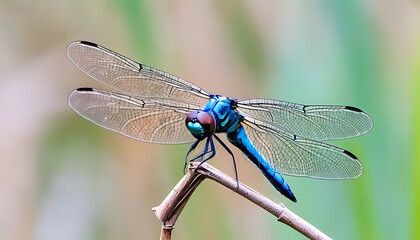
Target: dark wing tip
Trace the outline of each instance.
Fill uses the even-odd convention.
[[[67,55],[73,63],[77,66],[79,65],[77,64],[76,64],[74,60],[75,60],[73,54],[73,50],[71,49],[75,48],[77,49],[78,47],[83,46],[87,47],[87,46],[95,48],[99,48],[99,45],[96,44],[88,41],[73,41],[75,42],[71,42],[67,47]]]
[[[346,150],[344,150],[343,153],[347,155],[356,160],[358,160],[358,158],[352,153]]]
[[[364,112],[360,109],[355,107],[350,106],[346,106],[345,109],[347,109],[351,111],[360,112]]]
[[[76,89],[76,91],[93,91],[93,88],[83,87],[81,88]]]
[[[371,117],[366,113],[360,109],[355,107],[350,106],[346,106],[343,108],[352,111],[356,113],[358,113],[364,116],[366,118],[362,121],[364,121],[365,126],[367,126],[366,130],[361,132],[359,135],[365,134],[366,133],[370,131],[373,127],[373,121]]]
[[[94,47],[98,47],[98,45],[94,43],[87,41],[80,41],[80,44],[82,44]]]

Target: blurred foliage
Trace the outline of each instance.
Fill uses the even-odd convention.
[[[158,37],[159,31],[153,26],[154,17],[152,13],[153,12],[150,6],[150,1],[140,0],[123,0],[125,1],[111,0],[112,4],[116,6],[121,11],[121,15],[125,21],[125,23],[133,41],[132,45],[133,44],[138,51],[142,53],[145,58],[153,58],[159,56],[159,49],[157,45],[156,38]]]
[[[198,80],[188,78],[193,84],[226,88],[231,95],[249,93],[258,98],[271,98],[307,104],[336,104],[360,107],[372,117],[375,125],[367,136],[332,143],[349,150],[360,158],[364,166],[364,174],[358,179],[346,181],[326,181],[301,178],[285,177],[298,199],[297,205],[289,202],[273,189],[265,179],[236,152],[240,180],[277,202],[283,201],[292,210],[334,239],[420,239],[420,161],[420,34],[420,5],[416,2],[395,0],[383,2],[345,1],[269,1],[265,3],[248,1],[210,2],[124,0],[92,1],[42,1],[33,8],[19,1],[2,1],[0,11],[0,48],[5,56],[0,67],[6,74],[0,82],[3,109],[11,106],[10,99],[14,100],[11,112],[5,111],[2,124],[10,139],[3,140],[2,145],[12,149],[11,142],[25,150],[7,155],[0,168],[8,177],[0,187],[4,201],[0,203],[0,231],[0,239],[156,239],[160,233],[160,225],[150,209],[159,204],[182,176],[183,161],[189,146],[159,146],[135,141],[98,127],[77,115],[67,106],[66,97],[75,87],[90,86],[106,88],[85,76],[67,60],[64,51],[67,43],[78,39],[95,40],[100,44],[133,59],[147,60],[145,64],[158,67],[169,63],[179,76],[198,76]],[[304,239],[301,235],[232,193],[210,182],[204,182],[194,194],[178,221],[173,234],[175,239]],[[224,170],[232,167],[228,156],[221,148],[211,163]],[[9,95],[23,89],[27,91],[13,98]],[[42,34],[28,36],[28,30]],[[29,124],[21,119],[29,118]]]
[[[412,239],[420,238],[420,229],[417,227],[420,226],[420,217],[418,213],[420,212],[420,189],[418,185],[420,182],[420,146],[420,108],[414,108],[412,123],[413,121],[413,141],[411,144],[413,149],[412,154],[414,159],[418,161],[414,161],[412,171],[411,173],[413,177],[410,181],[414,182],[413,193],[414,191],[412,204],[414,210],[409,212],[412,217],[412,222],[410,226],[414,231]],[[420,42],[418,42],[416,47],[415,56],[414,54],[412,69],[413,75],[411,80],[412,84],[412,101],[416,103],[420,103]]]
[[[65,116],[60,116],[51,123],[49,132],[42,138],[43,144],[40,156],[39,171],[42,172],[40,183],[42,193],[48,189],[52,179],[51,179],[57,170],[62,168],[69,164],[78,168],[72,170],[74,171],[79,171],[89,173],[87,174],[93,173],[98,164],[104,164],[103,160],[104,156],[102,154],[97,156],[97,153],[105,152],[105,147],[104,134],[101,128],[97,127],[92,128],[92,124],[82,118],[70,118],[67,113]],[[78,158],[79,153],[82,153],[83,158]]]
[[[252,69],[251,73],[254,73],[253,78],[258,79],[263,74],[266,69],[267,63],[267,58],[261,37],[259,35],[252,22],[251,16],[247,14],[246,9],[245,2],[239,0],[229,1],[230,2],[222,1],[216,1],[217,12],[216,13],[221,19],[225,28],[224,30],[227,34],[230,40],[231,47],[236,54],[237,52],[239,61],[244,61],[247,66],[247,68]]]

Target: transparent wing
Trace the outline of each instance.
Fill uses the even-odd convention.
[[[361,163],[358,158],[348,151],[326,143],[308,139],[297,136],[286,131],[273,124],[268,124],[265,122],[246,117],[243,123],[247,135],[249,139],[262,156],[280,173],[295,176],[303,176],[321,179],[349,179],[356,178],[362,174],[363,168]]]
[[[70,44],[67,49],[67,55],[75,65],[87,74],[98,81],[103,83],[120,92],[132,96],[143,98],[163,98],[183,101],[184,102],[198,104],[203,107],[208,101],[210,94],[206,92],[197,86],[189,82],[165,72],[136,62],[108,49],[93,43],[84,41],[78,41]]]
[[[80,88],[72,92],[69,96],[68,101],[70,106],[78,113],[85,118],[103,127],[114,131],[135,139],[147,142],[166,144],[178,144],[191,142],[195,140],[185,126],[185,118],[189,112],[200,109],[200,107],[177,101],[157,99],[151,99],[143,100],[123,95],[90,88]]]
[[[238,101],[238,109],[242,114],[267,123],[273,122],[290,132],[302,137],[322,141],[339,139],[355,137],[367,133],[372,129],[373,125],[372,119],[364,112],[358,108],[346,106],[318,105],[304,105],[275,100],[263,99],[250,99]]]

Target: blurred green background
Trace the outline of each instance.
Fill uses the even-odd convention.
[[[365,1],[250,1],[148,1],[140,0],[41,1],[2,0],[0,4],[0,131],[0,239],[73,239],[158,239],[161,225],[150,209],[160,203],[182,176],[183,159],[189,145],[156,145],[135,141],[97,126],[79,116],[67,106],[67,96],[73,89],[85,86],[107,89],[80,71],[66,58],[66,46],[77,39],[93,41],[131,58],[184,78],[210,92],[241,99],[263,97],[307,104],[331,104],[356,106],[370,114],[375,124],[373,130],[365,136],[333,143],[351,151],[361,159],[365,172],[359,179],[346,181],[326,181],[292,177],[285,177],[299,201],[295,204],[282,197],[257,170],[236,152],[240,180],[277,202],[283,202],[287,207],[331,237],[337,239],[420,239],[420,233],[420,2],[407,0]],[[210,181],[205,181],[196,191],[177,223],[172,239],[304,239],[301,235],[242,198]],[[222,148],[210,163],[228,174],[232,172],[231,160]]]

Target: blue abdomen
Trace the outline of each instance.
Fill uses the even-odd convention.
[[[243,126],[240,126],[231,132],[227,136],[228,140],[242,151],[255,166],[259,168],[264,175],[278,191],[291,200],[295,202],[297,201],[295,197],[290,188],[283,178],[264,158],[255,148],[246,135]]]

